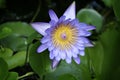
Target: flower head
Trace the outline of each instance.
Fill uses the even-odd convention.
[[[42,37],[41,42],[42,43],[37,50],[38,53],[40,53],[47,49],[50,51],[49,57],[53,60],[53,62],[52,67],[54,68],[58,64],[60,60],[64,60],[68,63],[71,63],[71,60],[74,59],[74,61],[78,64],[80,63],[80,59],[79,55],[83,56],[85,55],[84,51],[85,47],[89,47],[93,46],[90,42],[86,37],[91,35],[92,34],[88,31],[96,28],[93,26],[88,25],[84,23],[80,23],[76,18],[75,11],[75,2],[73,2],[68,8],[63,15],[59,19],[53,10],[49,10],[49,15],[51,19],[52,20],[48,23],[42,22],[36,22],[31,24],[33,28],[41,34],[43,35],[43,39]]]

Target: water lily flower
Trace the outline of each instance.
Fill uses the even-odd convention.
[[[84,23],[79,22],[77,18],[76,20],[75,7],[75,2],[73,2],[59,19],[53,10],[49,10],[49,14],[51,21],[49,23],[43,22],[35,22],[31,23],[32,27],[42,35],[43,35],[43,38],[41,40],[41,45],[38,47],[37,52],[40,53],[47,49],[51,52],[50,53],[49,56],[53,63],[52,64],[52,68],[55,68],[60,61],[61,60],[65,60],[68,64],[71,63],[72,59],[78,64],[80,64],[80,55],[83,56],[85,55],[84,51],[85,47],[89,47],[93,46],[87,38],[87,37],[91,35],[91,31],[90,33],[89,30],[92,30],[96,28],[93,26],[88,25]]]

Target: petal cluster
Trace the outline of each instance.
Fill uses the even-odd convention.
[[[80,55],[83,56],[85,55],[84,51],[85,47],[89,47],[93,46],[87,38],[87,37],[91,35],[92,34],[88,31],[96,28],[93,26],[88,25],[84,23],[80,23],[75,17],[75,2],[73,2],[68,8],[63,15],[59,18],[57,16],[53,10],[49,10],[49,15],[51,19],[52,20],[48,23],[42,22],[36,22],[31,24],[33,28],[41,34],[43,35],[43,39],[42,37],[41,42],[42,44],[38,47],[37,52],[40,53],[47,49],[51,52],[50,53],[49,56],[51,60],[53,60],[52,66],[53,68],[56,67],[60,60],[64,60],[68,63],[71,63],[72,59],[78,64],[80,63]]]

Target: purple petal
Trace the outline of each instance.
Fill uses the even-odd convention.
[[[58,20],[58,18],[56,14],[53,10],[49,10],[49,15],[52,21],[53,20],[57,22]]]
[[[72,53],[71,50],[66,50],[66,54],[68,58],[71,58],[72,57]]]
[[[90,30],[94,30],[95,28],[95,26],[91,26],[84,23],[79,23],[79,26],[81,27],[78,27],[88,31]]]
[[[84,50],[80,50],[79,53],[82,57],[83,56],[85,55],[85,51]]]
[[[53,45],[49,47],[48,50],[51,51],[55,48],[54,47]],[[49,42],[48,44],[50,44]]]
[[[73,46],[72,47],[72,53],[73,51],[72,55],[73,57],[77,57],[77,55],[79,52],[77,48]]]
[[[49,56],[51,60],[52,59],[55,57],[53,53],[53,51],[51,51]]]
[[[89,43],[86,43],[85,46],[88,47],[93,47],[93,44]]]
[[[58,64],[60,62],[54,59],[52,62],[52,69],[56,68],[56,67]]]
[[[50,40],[50,36],[46,36],[41,39],[41,43],[45,43],[49,41]]]
[[[78,34],[80,36],[90,36],[91,34],[92,33],[85,30],[80,30]]]
[[[66,58],[66,61],[69,65],[71,62],[71,58]]]
[[[96,29],[95,26],[87,26],[86,30],[92,30]]]
[[[56,49],[54,49],[53,52],[54,56],[57,57],[59,53],[60,52]]]
[[[84,50],[85,49],[85,45],[84,47],[83,43],[79,43],[79,40],[76,45],[79,50]]]
[[[84,45],[87,47],[93,47],[93,43],[92,45],[91,43],[87,38],[83,37],[81,37],[84,42]]]
[[[58,53],[58,56],[57,56],[54,58],[58,61],[60,61],[61,58]]]
[[[37,52],[40,53],[47,49],[48,48],[47,44],[42,44],[42,45],[38,47]]]
[[[74,61],[78,64],[80,64],[80,59],[81,58],[77,57],[73,59],[75,60]]]
[[[62,60],[63,58],[63,61],[66,57],[66,53],[63,51],[59,51],[59,54]]]
[[[38,32],[43,35],[46,35],[45,30],[49,28],[50,28],[50,24],[49,23],[41,22],[34,22],[36,23],[31,23],[32,27]]]
[[[66,16],[66,20],[67,19],[71,18],[69,19],[75,19],[76,14],[75,13],[75,0],[67,9],[64,13],[63,16]]]

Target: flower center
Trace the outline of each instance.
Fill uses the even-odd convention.
[[[61,36],[62,39],[67,39],[67,37],[66,33],[62,33]]]
[[[71,26],[72,25],[66,24],[61,24],[57,26],[54,30],[52,34],[52,40],[55,47],[58,47],[63,50],[66,49],[67,49],[71,48],[71,44],[72,46],[76,41],[78,32],[76,28]]]

